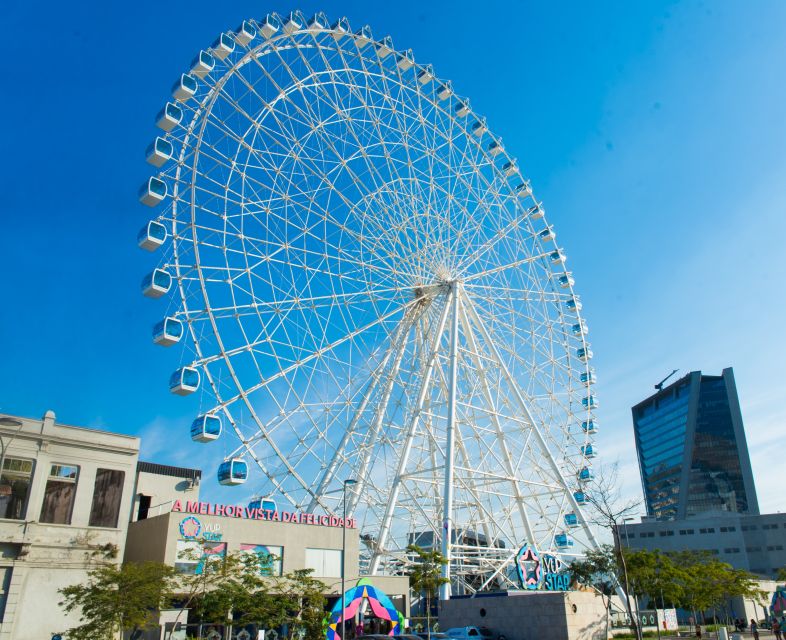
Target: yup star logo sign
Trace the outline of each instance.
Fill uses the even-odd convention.
[[[538,589],[542,578],[542,570],[539,556],[534,547],[527,544],[524,544],[519,551],[516,558],[516,564],[519,581],[522,588],[527,589]]]
[[[183,538],[194,538],[198,537],[202,529],[201,523],[197,518],[190,516],[181,520],[179,527],[180,532]]]

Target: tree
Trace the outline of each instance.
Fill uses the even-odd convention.
[[[675,563],[671,556],[658,550],[629,550],[624,552],[629,577],[636,586],[636,594],[648,596],[650,603],[657,603],[658,599],[663,603],[667,602],[674,605],[682,600],[684,593],[682,586],[686,578],[683,567]]]
[[[573,578],[578,583],[590,586],[600,593],[603,599],[606,612],[606,632],[605,637],[609,637],[609,621],[611,605],[611,599],[617,584],[617,564],[616,551],[612,545],[604,544],[598,549],[591,549],[586,552],[583,560],[574,560],[570,565],[570,571]]]
[[[289,573],[284,576],[282,593],[286,598],[288,609],[288,622],[290,629],[290,637],[306,640],[321,640],[324,636],[325,610],[326,600],[323,593],[325,586],[321,581],[311,576],[312,569],[303,569]]]
[[[602,466],[596,474],[596,478],[587,493],[592,522],[612,532],[613,538],[613,546],[616,569],[614,573],[617,585],[622,584],[625,594],[624,603],[630,620],[638,640],[642,640],[641,630],[637,617],[633,612],[630,601],[630,588],[626,563],[619,537],[620,528],[633,514],[637,512],[641,504],[641,500],[633,499],[624,500],[619,483],[618,464]]]
[[[198,562],[199,569],[192,574],[178,574],[177,585],[177,591],[183,598],[183,603],[172,625],[168,636],[170,640],[184,611],[194,609],[197,614],[202,614],[201,606],[208,594],[211,594],[227,581],[228,574],[231,578],[234,569],[238,566],[235,555],[225,556],[221,554],[208,554],[203,551],[204,540],[199,539],[198,550],[188,550],[182,553],[177,559]],[[205,606],[204,610],[210,619],[221,615],[222,604],[214,600]]]
[[[172,595],[174,572],[172,567],[156,562],[132,563],[119,566],[111,565],[101,566],[89,571],[87,583],[68,586],[58,591],[64,597],[60,604],[66,612],[79,611],[82,624],[67,631],[70,640],[110,640],[115,637],[121,637],[124,630],[137,631],[155,626],[157,622],[152,619],[150,614],[166,605]]]
[[[415,544],[407,546],[407,551],[415,555],[415,564],[411,566],[409,574],[411,588],[420,593],[425,593],[426,600],[427,632],[430,639],[431,627],[431,598],[437,591],[441,585],[450,581],[442,575],[442,569],[448,562],[441,552],[435,549],[431,550],[426,550]]]
[[[786,566],[785,566],[778,569],[776,577],[776,580],[780,582],[786,582]]]
[[[719,561],[708,551],[684,551],[669,554],[674,564],[681,568],[678,579],[683,593],[679,603],[682,607],[692,611],[696,620],[710,608],[716,609],[724,606],[731,597],[740,596],[761,601],[765,593],[758,589],[756,577],[746,571],[732,568],[729,564]]]
[[[241,552],[205,559],[200,573],[184,577],[182,582],[189,590],[184,608],[191,608],[196,618],[203,622],[227,627],[231,625],[244,626],[253,624],[266,629],[274,628],[291,621],[291,612],[298,609],[298,602],[292,598],[291,584],[298,582],[289,575],[283,577],[271,576],[263,570],[276,559],[272,556]]]

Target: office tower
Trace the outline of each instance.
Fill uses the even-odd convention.
[[[728,512],[758,515],[758,504],[732,368],[727,368],[718,376],[704,375],[699,371],[692,372],[649,397],[632,408],[636,445],[648,516],[662,520],[680,519],[706,512]]]

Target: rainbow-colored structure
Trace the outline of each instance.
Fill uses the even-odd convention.
[[[786,614],[786,585],[779,586],[773,594],[771,604],[770,606],[771,612],[774,616],[780,616]]]
[[[401,627],[399,613],[388,596],[379,589],[373,586],[367,578],[359,581],[355,587],[346,591],[343,596],[345,605],[344,614],[348,621],[353,619],[364,599],[368,600],[369,605],[375,617],[391,622],[391,629],[387,635],[393,636],[401,634]],[[342,640],[340,632],[342,617],[341,600],[338,600],[331,612],[326,636],[327,640]]]

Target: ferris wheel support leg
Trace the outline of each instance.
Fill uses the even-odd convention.
[[[528,514],[525,507],[524,500],[515,472],[511,454],[498,417],[497,412],[491,411],[491,418],[502,450],[505,469],[511,479],[511,484],[519,513],[525,533],[530,541],[535,539]],[[490,408],[494,407],[493,398],[483,365],[478,354],[478,345],[471,324],[467,318],[466,311],[462,305],[461,312],[461,317],[470,353],[476,367],[485,399]]]
[[[365,411],[382,376],[384,370],[392,355],[396,352],[396,358],[399,363],[403,354],[403,344],[398,344],[400,338],[406,335],[411,324],[410,313],[406,313],[398,327],[383,359],[372,375],[372,379],[367,386],[364,396],[349,425],[343,435],[340,443],[307,508],[309,512],[319,505],[321,496],[332,480],[344,454],[347,445],[354,432],[358,422]],[[362,484],[353,493],[347,513],[351,513],[356,505],[358,496],[362,493]],[[361,472],[358,477],[360,483],[364,476]]]
[[[449,368],[448,409],[446,440],[443,505],[442,554],[447,561],[441,568],[441,577],[446,581],[439,587],[439,596],[441,600],[449,600],[451,593],[450,576],[451,564],[451,549],[453,498],[455,440],[457,364],[460,295],[460,285],[457,281],[452,283],[451,290],[452,322],[450,339]]]
[[[451,305],[449,292],[433,342],[432,348],[424,372],[419,391],[415,408],[407,432],[406,439],[392,484],[381,526],[376,548],[370,563],[370,575],[376,575],[389,534],[393,515],[397,503],[402,481],[407,465],[418,423],[429,387],[440,344]]]
[[[486,343],[510,387],[516,401],[525,416],[532,426],[533,433],[544,456],[548,463],[555,478],[562,487],[573,510],[580,520],[585,533],[589,541],[596,550],[601,547],[583,514],[559,467],[554,459],[542,434],[517,384],[504,363],[495,344],[473,306],[471,300],[465,296],[467,309],[472,320],[480,332],[481,336]]]

